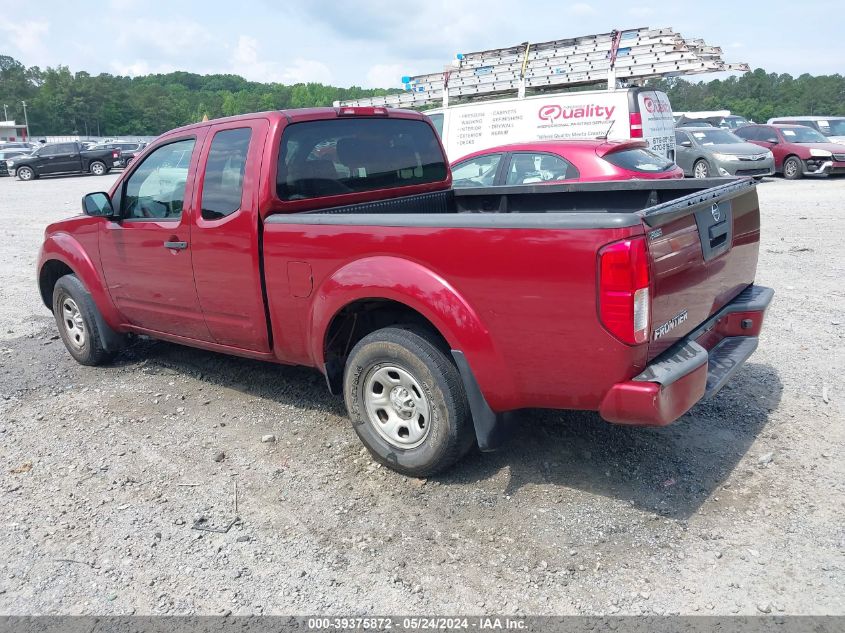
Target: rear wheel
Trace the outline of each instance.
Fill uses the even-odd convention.
[[[23,167],[19,167],[16,171],[17,178],[22,181],[29,181],[35,179],[35,174],[33,169],[24,165]]]
[[[402,474],[419,477],[429,476],[454,465],[471,447],[475,438],[466,395],[457,368],[435,342],[435,337],[423,331],[389,327],[374,332],[363,338],[353,349],[347,362],[344,377],[344,392],[347,409],[358,436],[377,461]]]
[[[803,168],[801,160],[795,156],[790,156],[784,161],[783,168],[783,173],[785,179],[792,180],[803,178]]]
[[[706,160],[700,159],[694,164],[693,171],[693,177],[699,179],[708,178],[710,174],[709,173],[709,166]]]
[[[103,162],[99,161],[93,161],[90,165],[89,169],[92,174],[99,176],[105,175],[108,171],[106,166]]]

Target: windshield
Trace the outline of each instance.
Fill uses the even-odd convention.
[[[802,126],[795,126],[797,127],[782,128],[781,132],[787,142],[798,143],[824,143],[828,142],[826,138],[817,131],[811,128]]]
[[[728,126],[729,128],[734,129],[745,126],[749,124],[748,120],[743,117],[739,116],[732,116],[724,118],[724,124]]]
[[[827,136],[845,136],[845,119],[839,119],[837,120],[820,120],[817,122],[822,133]]]
[[[727,144],[741,143],[745,142],[731,132],[727,130],[716,128],[710,130],[699,130],[691,132],[692,135],[700,145],[705,146],[720,145]]]

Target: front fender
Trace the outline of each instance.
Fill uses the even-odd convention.
[[[40,252],[38,266],[38,272],[39,290],[41,285],[42,275],[47,264],[52,261],[60,262],[69,268],[82,282],[91,295],[94,302],[107,325],[117,331],[123,320],[121,315],[114,305],[109,294],[99,266],[96,265],[84,247],[74,236],[64,232],[57,232],[46,236]],[[96,240],[96,233],[92,238]]]
[[[354,261],[342,267],[326,278],[315,293],[310,309],[308,338],[311,348],[310,353],[315,366],[324,367],[324,343],[328,329],[333,319],[345,306],[362,299],[385,299],[401,303],[418,312],[433,324],[453,349],[462,351],[488,401],[495,409],[496,402],[506,400],[514,392],[513,383],[505,365],[482,318],[456,288],[438,274],[419,263],[394,256],[375,256]]]

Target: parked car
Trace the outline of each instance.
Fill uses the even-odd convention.
[[[29,150],[20,148],[16,149],[10,149],[0,148],[0,176],[8,176],[10,173],[7,166],[7,161],[17,157],[29,154]]]
[[[736,130],[735,134],[743,139],[772,151],[775,161],[775,171],[782,174],[787,179],[797,179],[807,175],[828,175],[845,173],[845,148],[841,145],[833,143],[813,128],[801,126],[773,124],[771,125],[751,125]]]
[[[43,175],[91,173],[95,175],[105,175],[113,168],[114,162],[119,156],[119,150],[113,149],[90,150],[82,149],[77,142],[66,143],[46,144],[39,147],[30,154],[5,161],[10,173],[14,173],[18,179],[25,181],[36,179]]]
[[[682,120],[677,122],[675,128],[693,127],[715,127],[714,125],[706,121],[702,120]]]
[[[678,112],[674,113],[676,125],[676,127],[700,127],[708,125],[730,129],[735,129],[750,124],[750,122],[742,116],[731,114],[729,110],[722,110],[718,111]]]
[[[95,145],[92,149],[107,149],[111,148],[120,150],[120,155],[115,162],[115,167],[128,167],[131,163],[141,152],[145,148],[147,144],[142,142],[111,142],[113,143]]]
[[[316,108],[262,113],[204,122],[165,133],[108,191],[85,195],[82,215],[48,225],[38,262],[38,287],[70,355],[84,365],[99,365],[114,357],[128,332],[253,359],[317,367],[334,393],[343,394],[356,433],[378,462],[407,475],[428,476],[453,464],[477,442],[482,450],[493,450],[504,438],[509,412],[536,407],[598,410],[607,421],[629,425],[667,425],[720,388],[754,351],[773,290],[755,285],[761,216],[754,181],[652,180],[455,190],[443,148],[429,119],[417,112],[376,108]]]
[[[0,150],[4,151],[9,150],[16,150],[20,149],[22,150],[31,151],[36,148],[36,144],[28,142],[6,141],[8,142],[0,142]]]
[[[801,125],[813,128],[826,137],[828,141],[840,144],[845,144],[845,117],[805,116],[796,116],[794,117],[781,117],[769,119],[768,124],[778,124]]]
[[[499,146],[473,153],[452,163],[453,181],[456,188],[543,183],[551,184],[568,181],[599,181],[614,180],[683,178],[683,172],[670,160],[650,150],[644,141],[566,140],[554,141],[545,141]]]
[[[747,142],[726,129],[710,127],[676,129],[675,135],[676,145],[675,161],[687,177],[706,178],[713,176],[753,176],[757,179],[774,174],[774,158],[771,151],[762,149],[757,145]]]
[[[743,117],[736,115],[730,115],[726,116],[721,116],[701,118],[691,118],[683,117],[676,123],[676,127],[704,127],[709,126],[733,130],[751,124],[748,120]]]

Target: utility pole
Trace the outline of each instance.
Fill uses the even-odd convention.
[[[22,100],[23,109],[25,120],[25,125],[27,138],[28,142],[30,138],[30,133],[29,129],[27,113],[26,108],[26,102]]]
[[[8,107],[7,104],[3,104],[4,114],[4,121],[8,121],[8,117],[7,110]]]

